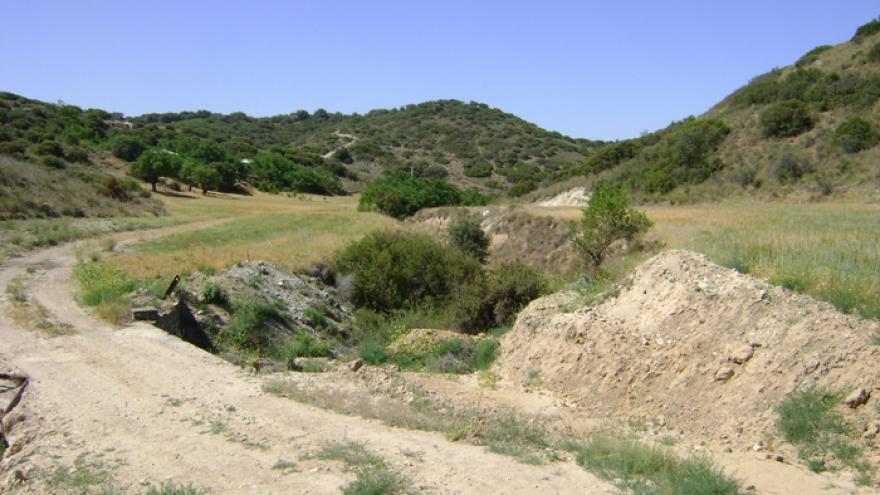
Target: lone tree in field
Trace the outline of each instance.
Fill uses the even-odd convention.
[[[588,275],[594,276],[605,259],[611,246],[618,240],[630,241],[640,234],[648,230],[653,224],[645,215],[631,206],[626,191],[619,185],[606,182],[599,182],[595,186],[588,206],[583,209],[583,217],[579,223],[573,223],[573,244],[586,263]]]

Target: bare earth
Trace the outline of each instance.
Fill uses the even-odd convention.
[[[354,374],[343,367],[331,373],[256,376],[144,323],[117,330],[90,315],[73,301],[71,272],[80,243],[48,249],[9,262],[0,269],[0,287],[31,269],[28,296],[48,309],[53,318],[72,326],[70,335],[54,337],[21,326],[6,315],[11,303],[4,298],[0,312],[0,370],[27,374],[32,380],[21,404],[3,421],[11,444],[0,468],[0,493],[51,493],[47,480],[58,466],[72,466],[79,456],[111,468],[114,485],[128,493],[142,492],[146,485],[170,481],[202,487],[214,494],[336,493],[355,477],[341,463],[308,458],[326,443],[337,441],[361,441],[406,477],[413,491],[425,493],[555,493],[610,494],[617,490],[567,460],[539,466],[525,465],[480,447],[447,441],[445,435],[390,427],[378,421],[338,414],[263,392],[266,381],[290,380],[305,388],[328,389],[363,395],[382,393],[374,379],[392,371],[366,370]],[[542,417],[551,429],[580,437],[599,428],[614,428],[630,420],[614,413],[615,399],[630,403],[635,417],[655,410],[631,401],[642,390],[622,388],[619,380],[604,382],[585,370],[562,362],[582,350],[573,329],[605,319],[616,323],[602,331],[616,330],[619,305],[596,310],[601,318],[586,310],[558,314],[555,299],[535,301],[504,340],[498,371],[502,380],[494,387],[480,386],[477,376],[443,376],[408,373],[393,375],[462,407],[515,412]],[[658,428],[656,434],[680,434],[679,453],[709,455],[754,494],[872,494],[872,488],[856,488],[846,473],[815,475],[796,463],[794,453],[783,449],[785,462],[770,460],[749,448],[760,428],[770,423],[761,403],[748,410],[743,436],[726,442],[699,428]],[[665,421],[702,427],[701,421],[686,421],[689,409],[703,407],[699,401],[681,406],[659,389],[674,391],[661,372],[652,393],[654,404],[664,404]],[[697,295],[728,288],[761,291],[750,279],[731,279],[704,266],[699,273],[709,283]],[[728,355],[720,353],[706,364],[708,390],[694,389],[712,399],[720,384],[712,378],[717,366],[728,366]],[[122,243],[213,225],[214,221],[121,236]],[[742,418],[737,408],[751,407],[746,390],[737,393],[740,404],[727,404],[724,411],[708,409],[699,415]],[[748,365],[734,364],[736,374],[725,387],[736,385],[747,373],[740,368],[765,363],[760,354],[775,347],[764,341]],[[620,298],[631,305],[649,304],[635,295],[645,293],[637,277]],[[627,322],[623,335],[652,330],[651,321]],[[542,361],[541,383],[524,385],[529,369]],[[660,258],[659,273],[675,273],[679,258]],[[669,300],[674,294],[674,281],[656,302],[677,311]],[[590,402],[585,386],[605,397],[601,403]],[[666,313],[648,306],[632,310],[641,315],[650,309],[659,319]],[[280,461],[293,461],[296,470],[272,469]],[[827,322],[860,323],[825,313]],[[614,355],[632,347],[610,346],[602,352]],[[779,395],[795,384],[785,382],[786,387],[768,388]],[[770,291],[771,301],[784,300],[786,295]],[[689,320],[663,319],[681,327]],[[724,340],[725,353],[739,348]],[[780,314],[780,308],[770,307],[766,314]],[[618,355],[616,360],[632,360],[633,356]],[[635,375],[644,371],[632,361]],[[870,355],[872,348],[855,346]],[[0,410],[7,395],[0,393]],[[516,345],[523,338],[529,345]]]
[[[27,374],[32,380],[21,404],[5,420],[12,445],[3,462],[0,487],[11,493],[48,493],[43,481],[59,465],[70,466],[79,455],[113,467],[115,485],[127,491],[140,492],[145,484],[171,480],[205,488],[217,494],[335,493],[355,477],[337,462],[302,458],[328,442],[344,440],[363,442],[407,477],[411,485],[426,493],[614,493],[612,488],[570,462],[530,467],[474,446],[448,442],[442,435],[387,427],[378,422],[335,414],[261,392],[263,380],[144,323],[117,330],[89,315],[73,301],[71,280],[76,244],[41,251],[9,262],[0,271],[0,287],[26,271],[27,266],[49,262],[48,268],[34,272],[28,293],[60,321],[73,325],[73,335],[52,338],[19,326],[4,315],[0,317],[0,368]],[[271,468],[281,459],[296,462],[297,472],[286,472]],[[127,237],[153,237],[197,226],[171,228]],[[16,484],[16,470],[29,480]],[[406,456],[402,452],[419,452],[419,457]]]

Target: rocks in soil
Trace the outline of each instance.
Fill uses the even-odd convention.
[[[495,372],[512,383],[526,383],[529,371],[540,368],[543,387],[574,398],[585,415],[655,417],[660,410],[669,423],[688,437],[720,442],[724,439],[745,444],[748,440],[778,434],[776,406],[794,391],[815,385],[840,392],[854,391],[841,411],[852,424],[880,424],[877,408],[861,407],[880,382],[880,347],[871,344],[871,336],[880,329],[879,323],[840,313],[830,305],[711,263],[706,257],[692,252],[674,250],[661,253],[640,265],[622,285],[618,296],[593,307],[576,307],[577,294],[560,292],[534,301],[520,314],[512,331],[503,336]]]
[[[845,399],[845,404],[851,408],[856,408],[866,403],[870,397],[870,393],[863,387],[859,387],[851,392]]]

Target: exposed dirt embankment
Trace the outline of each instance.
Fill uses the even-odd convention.
[[[514,329],[504,337],[498,367],[504,376],[520,383],[539,376],[544,386],[567,396],[588,414],[630,417],[666,424],[674,431],[739,449],[777,436],[775,406],[791,392],[815,383],[847,394],[861,387],[871,396],[867,404],[845,410],[848,422],[867,430],[866,447],[877,453],[871,432],[879,422],[877,403],[880,399],[880,368],[876,365],[880,347],[871,344],[871,336],[878,331],[878,323],[838,313],[833,307],[708,262],[704,256],[686,251],[666,251],[647,261],[625,282],[618,296],[597,306],[572,309],[575,296],[563,293],[536,300],[520,315]]]
[[[496,265],[512,261],[520,261],[543,271],[554,273],[565,273],[574,269],[576,261],[569,239],[570,229],[568,223],[562,220],[547,217],[531,215],[525,212],[499,207],[459,208],[446,207],[421,210],[409,220],[411,224],[443,239],[448,239],[449,226],[457,215],[470,214],[480,217],[483,230],[491,237],[489,264]]]

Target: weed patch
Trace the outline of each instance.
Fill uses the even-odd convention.
[[[344,463],[348,469],[356,473],[356,479],[342,488],[342,493],[348,495],[378,495],[404,493],[407,481],[379,456],[367,450],[363,444],[352,442],[337,442],[325,445],[315,456],[320,459],[340,461]]]
[[[708,460],[700,458],[680,459],[663,449],[642,444],[633,439],[600,433],[594,435],[585,443],[572,443],[567,447],[575,453],[577,464],[604,479],[615,480],[621,489],[636,495],[738,495],[740,483],[728,477]]]
[[[816,387],[811,387],[788,396],[778,407],[779,419],[777,425],[784,438],[798,448],[800,456],[811,470],[818,472],[846,467],[853,469],[858,473],[857,481],[863,484],[870,483],[873,477],[873,470],[869,462],[865,460],[863,450],[849,438],[850,428],[839,413],[835,409],[841,402],[841,394]]]

